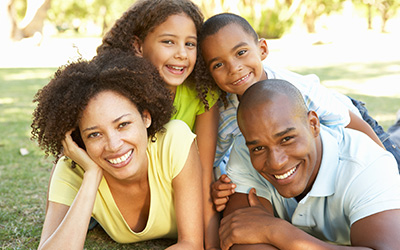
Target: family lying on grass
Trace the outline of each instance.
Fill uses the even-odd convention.
[[[368,114],[361,102],[324,88],[315,75],[304,76],[267,64],[268,48],[266,41],[259,38],[247,21],[239,16],[227,13],[213,16],[203,24],[203,16],[197,6],[189,0],[139,0],[122,16],[105,36],[96,57],[89,61],[81,60],[60,68],[50,82],[35,95],[37,106],[33,115],[32,136],[46,152],[56,158],[49,185],[47,209],[39,249],[83,249],[90,221],[98,222],[111,238],[120,243],[129,243],[161,238],[176,238],[177,242],[168,249],[333,249],[351,246],[363,249],[396,249],[400,244],[400,177],[398,172],[399,150],[379,125]],[[223,160],[229,158],[226,167]]]

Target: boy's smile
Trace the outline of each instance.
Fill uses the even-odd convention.
[[[262,61],[268,54],[268,48],[265,40],[255,41],[252,36],[242,29],[241,25],[233,24],[229,24],[221,29],[216,33],[205,38],[201,45],[203,57],[207,67],[218,86],[223,90],[227,92],[242,95],[246,89],[256,82],[267,78],[266,74],[263,69]]]

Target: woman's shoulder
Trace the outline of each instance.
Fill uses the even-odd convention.
[[[189,127],[184,121],[176,119],[172,119],[168,123],[164,125],[165,130],[160,133],[159,137],[169,141],[176,139],[177,140],[181,140],[186,137],[193,137],[194,139],[194,134]]]

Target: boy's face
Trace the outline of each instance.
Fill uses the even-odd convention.
[[[282,95],[267,103],[265,102],[240,111],[238,115],[238,123],[241,131],[246,141],[253,167],[267,180],[274,186],[281,195],[287,198],[297,197],[301,197],[310,191],[318,172],[321,159],[321,144],[319,134],[319,121],[315,112],[310,112],[306,117],[297,115],[290,102],[287,96]]]
[[[268,56],[268,48],[265,40],[261,39],[259,42],[255,42],[253,37],[242,29],[241,25],[233,24],[229,24],[221,29],[216,33],[205,38],[201,45],[202,55],[205,61],[207,67],[218,86],[224,91],[241,96],[248,87],[258,81],[267,79],[267,76],[263,69],[262,61]]]

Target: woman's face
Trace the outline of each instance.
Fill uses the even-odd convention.
[[[150,61],[158,70],[160,74],[170,89],[174,92],[177,86],[183,83],[186,78],[190,75],[193,70],[196,61],[197,45],[197,34],[195,25],[192,19],[185,14],[170,15],[166,20],[166,21],[155,27],[155,29],[147,35],[140,45],[136,50],[139,54]]]
[[[79,125],[81,135],[86,148],[87,152],[94,162],[98,164],[104,171],[104,176],[120,180],[132,180],[139,179],[143,175],[147,175],[147,164],[148,164],[146,152],[148,139],[147,134],[147,129],[151,123],[151,119],[150,114],[146,111],[141,115],[135,105],[126,97],[116,92],[110,91],[103,91],[91,99],[83,113]]]

